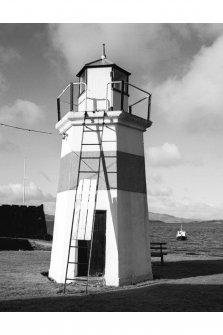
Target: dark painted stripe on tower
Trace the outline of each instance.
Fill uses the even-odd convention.
[[[118,151],[110,152],[103,152],[103,154],[100,172],[99,186],[99,190],[115,189],[132,192],[146,193],[145,163],[144,157]],[[58,193],[64,191],[76,189],[77,185],[78,168],[80,152],[72,152],[61,158],[59,179],[58,188]],[[86,158],[81,163],[81,170],[86,172],[80,174],[80,179],[89,178],[93,179],[97,177],[97,173],[91,173],[98,170],[98,159]],[[87,157],[99,157],[99,152],[82,152],[82,156]]]
[[[140,156],[119,151],[117,153],[117,172],[118,170],[117,179],[118,189],[125,191],[142,193],[146,193],[146,188],[145,165],[145,161],[144,156]]]

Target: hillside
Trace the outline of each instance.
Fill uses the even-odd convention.
[[[153,222],[157,222],[174,223],[185,224],[183,223],[198,222],[196,223],[203,222],[214,223],[223,224],[223,220],[205,220],[189,219],[172,216],[172,215],[149,212],[149,220]],[[55,216],[46,214],[45,216],[46,218],[47,229],[48,235],[49,233],[52,237],[53,231],[54,221],[54,217]]]
[[[54,219],[54,216],[52,215],[45,214],[46,223],[47,229],[47,233],[52,236],[53,236]]]
[[[199,220],[191,219],[182,218],[173,216],[172,215],[164,214],[149,212],[149,217],[150,221],[159,221],[167,223],[182,223],[195,222],[199,222]]]
[[[203,222],[207,222],[211,224],[213,223],[218,224],[223,224],[223,219],[213,220],[207,220],[189,219],[183,218],[172,216],[173,215],[164,214],[149,212],[149,220],[155,222],[175,223],[179,223],[181,224],[194,222],[199,223]]]

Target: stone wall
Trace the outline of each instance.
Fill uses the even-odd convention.
[[[43,205],[37,206],[29,206],[7,205],[2,205],[0,208],[0,237],[21,237],[43,239],[48,239],[46,223]]]

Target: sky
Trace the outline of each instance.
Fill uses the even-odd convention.
[[[45,212],[54,215],[60,159],[61,139],[54,127],[57,121],[56,102],[57,96],[70,81],[76,81],[76,74],[84,64],[99,58],[101,54],[101,44],[105,42],[107,57],[131,73],[130,82],[152,93],[151,126],[144,135],[148,202],[149,211],[163,213],[187,218],[208,219],[223,219],[223,153],[221,144],[223,139],[223,24],[116,24],[11,24],[0,24],[0,123],[51,132],[51,135],[27,132],[0,126],[0,204],[22,204],[23,162],[26,157],[26,204],[44,204]]]

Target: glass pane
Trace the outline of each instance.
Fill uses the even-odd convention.
[[[114,71],[114,81],[121,81],[128,82],[128,75],[123,72],[120,71],[116,69]],[[115,83],[113,87],[118,90],[121,91],[121,83],[117,83],[116,85]],[[128,85],[124,85],[124,92],[127,93],[128,93]]]
[[[86,71],[84,71],[80,77],[79,79],[80,83],[82,83],[80,82],[86,83]],[[80,85],[80,94],[82,94],[85,90],[85,85]]]

